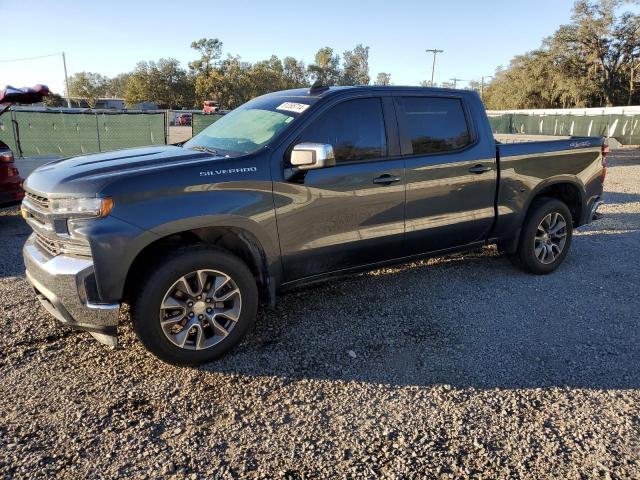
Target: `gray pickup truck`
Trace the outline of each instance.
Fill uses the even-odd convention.
[[[257,98],[229,113],[183,145],[131,149],[65,159],[42,166],[26,179],[22,214],[33,230],[24,247],[25,273],[46,310],[64,324],[89,331],[101,342],[116,345],[120,305],[128,302],[134,330],[147,349],[164,361],[185,365],[212,361],[237,344],[253,324],[259,303],[273,304],[280,291],[347,273],[495,244],[523,269],[534,274],[549,274],[562,263],[570,248],[573,229],[596,219],[602,199],[606,151],[601,137],[508,144],[496,143],[479,96],[469,91],[406,87],[314,87],[284,91]]]

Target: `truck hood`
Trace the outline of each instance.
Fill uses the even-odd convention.
[[[128,149],[69,158],[48,163],[34,170],[24,183],[25,190],[41,194],[45,194],[50,197],[72,196],[93,196],[100,192],[107,184],[118,178],[143,174],[152,171],[175,166],[201,162],[207,162],[216,158],[210,154],[173,146],[163,146]]]

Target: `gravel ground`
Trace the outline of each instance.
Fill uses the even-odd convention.
[[[536,277],[519,272],[492,249],[382,270],[284,295],[275,310],[262,312],[254,330],[240,347],[220,362],[195,369],[176,368],[156,361],[137,342],[123,312],[122,348],[112,352],[87,335],[53,326],[24,281],[20,248],[28,232],[14,208],[0,212],[0,328],[0,476],[7,478],[318,478],[462,478],[640,478],[640,153],[625,150],[610,157],[604,220],[578,232],[566,263],[552,276]]]

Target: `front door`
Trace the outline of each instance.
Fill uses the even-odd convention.
[[[274,195],[285,282],[369,264],[401,256],[404,231],[404,211],[405,189],[404,161],[399,154],[396,131],[389,132],[387,127],[395,125],[390,98],[369,97],[347,100],[333,105],[318,114],[303,130],[286,151],[290,151],[294,144],[308,142],[331,144],[336,158],[336,166],[306,172],[303,178],[290,181],[274,179]],[[286,152],[282,168],[287,165]]]

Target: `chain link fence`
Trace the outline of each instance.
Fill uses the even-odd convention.
[[[16,156],[52,155],[65,157],[133,147],[181,142],[194,136],[219,119],[225,113],[205,114],[201,111],[88,111],[12,109],[0,118],[0,140],[8,145]],[[599,114],[590,113],[508,112],[488,112],[490,123],[494,134],[513,134],[559,136],[601,136],[614,138],[623,145],[640,145],[640,113],[609,113],[601,110]],[[183,117],[179,123],[178,117]]]
[[[163,111],[153,112],[83,111],[29,110],[11,110],[0,119],[0,140],[10,146],[16,156],[24,157],[42,155],[52,155],[65,157],[147,145],[160,145],[166,143],[165,113]]]
[[[222,117],[223,114],[205,114],[201,112],[197,112],[193,114],[192,125],[192,135],[194,136]]]
[[[538,135],[567,136],[602,136],[615,139],[623,145],[640,145],[640,115],[632,114],[611,114],[603,113],[598,115],[590,114],[564,114],[560,113],[550,114],[544,113],[538,114],[534,113],[488,112],[489,120],[494,134],[515,134]]]
[[[0,117],[0,140],[8,145],[17,157],[25,157],[47,155],[66,157],[148,145],[160,145],[185,141],[197,134],[219,119],[223,114],[205,114],[200,111],[130,111],[44,110],[12,109]]]

